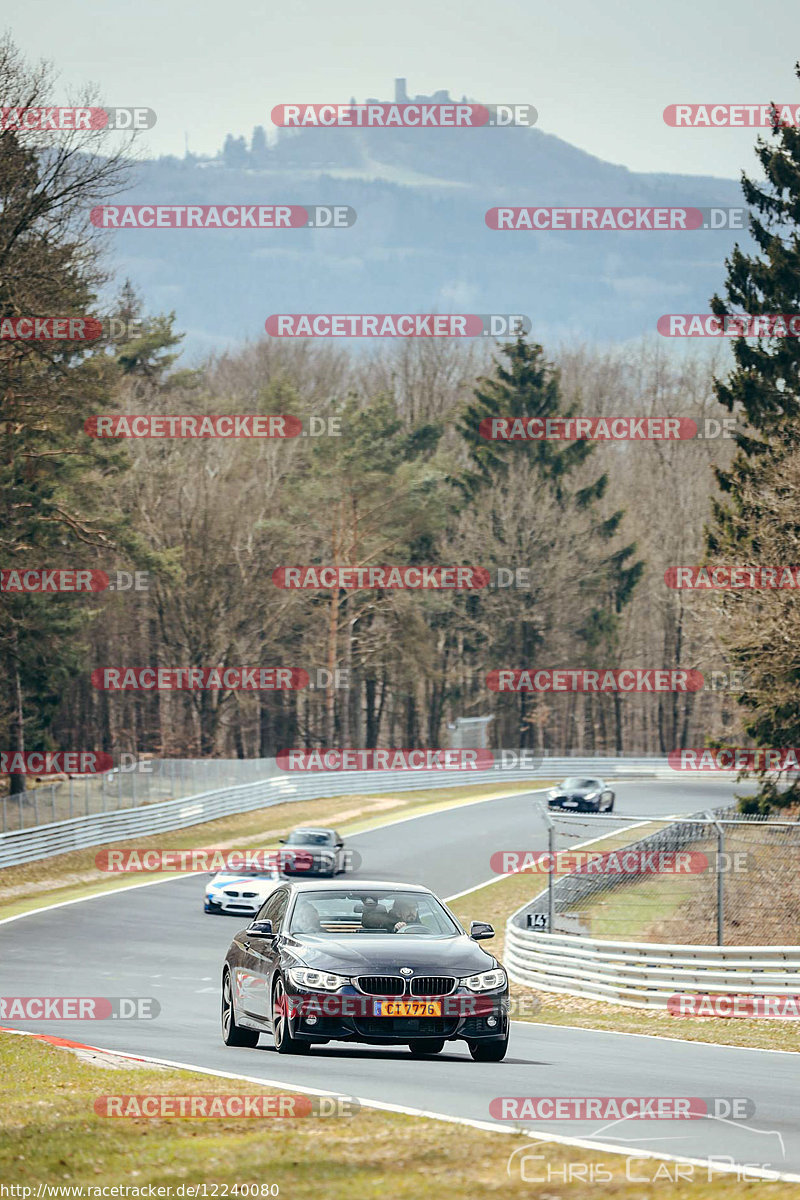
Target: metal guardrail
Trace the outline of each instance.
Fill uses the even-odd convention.
[[[283,774],[274,759],[169,759],[147,758],[135,763],[133,755],[125,755],[126,763],[106,773],[69,778],[63,777],[17,794],[0,796],[0,829],[2,833],[92,814],[112,812],[205,793],[209,790],[236,786]],[[576,771],[597,770],[608,762],[620,764],[620,772],[638,775],[651,769],[650,764],[664,765],[664,759],[624,758],[610,760],[572,757],[544,758],[543,778],[547,778],[547,771],[568,774]],[[469,774],[463,770],[458,776]]]
[[[541,991],[568,994],[632,1007],[667,1009],[669,997],[687,993],[783,996],[800,994],[800,946],[732,946],[682,945],[604,941],[581,936],[535,932],[519,928],[511,917],[507,923],[504,964],[512,981]]]
[[[499,786],[522,782],[540,783],[571,773],[596,773],[611,777],[649,778],[676,777],[664,758],[586,758],[562,757],[543,759],[539,768],[438,771],[371,771],[288,773],[279,771],[273,760],[262,760],[259,768],[263,777],[257,781],[185,795],[111,811],[88,812],[75,817],[0,833],[0,869],[83,848],[181,828],[226,816],[283,803],[351,794],[367,795],[445,787],[463,787],[495,783]],[[209,774],[233,767],[227,760],[208,760]]]

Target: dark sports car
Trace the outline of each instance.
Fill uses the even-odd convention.
[[[236,934],[226,956],[222,976],[222,1031],[225,1044],[255,1047],[261,1032],[272,1032],[278,1053],[306,1053],[312,1045],[341,1040],[379,1045],[406,1044],[415,1056],[440,1053],[447,1040],[465,1040],[475,1061],[499,1062],[506,1054],[509,1032],[507,976],[499,961],[476,943],[495,935],[491,925],[472,921],[469,934],[434,894],[422,886],[380,882],[339,883],[307,880],[283,882],[266,901],[250,926]]]
[[[301,874],[307,876],[314,875],[333,876],[347,870],[347,861],[342,838],[334,829],[317,827],[301,827],[295,829],[284,839],[279,839],[287,848],[282,855],[283,862],[282,869],[285,875]]]
[[[585,810],[600,812],[611,812],[614,807],[615,793],[601,780],[596,778],[578,777],[568,777],[559,787],[549,790],[547,799],[548,806],[577,811]]]

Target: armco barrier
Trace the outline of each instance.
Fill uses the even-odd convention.
[[[666,1009],[669,997],[677,993],[730,994],[780,996],[800,994],[800,946],[764,946],[728,947],[620,942],[598,940],[582,936],[542,933],[520,928],[511,918],[507,924],[504,964],[512,981],[541,991],[573,995],[632,1007]]]
[[[611,778],[676,778],[664,758],[558,758],[545,758],[537,769],[466,771],[375,771],[292,773],[271,774],[259,781],[110,812],[99,812],[0,834],[0,869],[90,846],[187,827],[225,816],[283,803],[349,794],[366,795],[444,787],[464,787],[495,783],[499,790],[512,783],[548,781],[569,774],[596,774]]]

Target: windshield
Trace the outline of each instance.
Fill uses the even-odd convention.
[[[400,934],[405,929],[419,936],[453,936],[462,932],[436,898],[428,892],[411,893],[398,890],[368,891],[344,890],[304,891],[298,896],[288,926],[289,932],[333,937],[348,934]]]
[[[565,780],[561,786],[565,789],[577,789],[594,788],[600,786],[599,781],[595,780],[576,777],[570,777]]]
[[[285,844],[290,845],[309,845],[313,846],[328,845],[332,844],[334,840],[333,834],[327,831],[315,830],[294,830],[287,838]]]

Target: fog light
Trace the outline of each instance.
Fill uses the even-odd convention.
[[[316,1024],[318,1019],[316,1015],[311,1014],[306,1017],[306,1023],[312,1026]]]
[[[497,1018],[494,1016],[488,1016],[487,1019],[487,1026],[494,1028],[497,1024]]]

